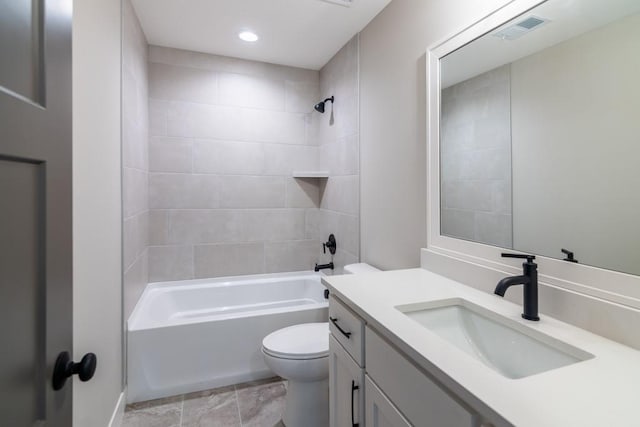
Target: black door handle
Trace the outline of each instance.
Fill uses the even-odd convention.
[[[359,390],[359,386],[355,385],[355,381],[353,380],[352,379],[351,390],[351,415],[352,427],[358,427],[360,423],[355,423],[354,418],[354,391]]]
[[[64,351],[58,355],[54,368],[52,380],[52,385],[54,390],[60,390],[64,385],[69,377],[75,374],[78,374],[80,380],[85,382],[91,379],[95,373],[97,362],[97,356],[93,353],[86,353],[79,363],[75,363],[72,361],[68,352]]]
[[[339,326],[337,322],[339,320],[336,318],[330,317],[330,320],[343,335],[348,339],[350,338],[351,334],[351,332],[348,332],[344,330]]]

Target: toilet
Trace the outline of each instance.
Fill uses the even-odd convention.
[[[326,427],[329,423],[329,329],[328,322],[299,324],[278,330],[266,336],[263,340],[262,351],[266,365],[276,374],[283,378],[288,380],[285,408],[282,418],[285,427]],[[368,272],[381,271],[365,263],[345,265],[344,274],[358,274]]]

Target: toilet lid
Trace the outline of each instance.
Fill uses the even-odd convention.
[[[295,325],[278,330],[266,336],[263,340],[263,350],[267,353],[273,356],[288,359],[308,359],[324,357],[328,355],[329,347],[329,331],[328,322],[322,323],[311,323]]]

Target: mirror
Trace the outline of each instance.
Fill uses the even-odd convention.
[[[640,3],[636,0],[549,0],[440,59],[441,114],[440,119],[440,229],[442,235],[570,261],[571,257],[561,249],[569,250],[578,263],[640,275]]]

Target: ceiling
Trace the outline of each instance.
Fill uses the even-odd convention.
[[[441,62],[441,87],[445,88],[524,57],[622,18],[640,12],[640,0],[550,0],[501,26],[448,55]],[[531,16],[540,17],[551,21],[515,40],[507,41],[493,35],[500,30]]]
[[[317,70],[323,67],[342,46],[369,23],[391,0],[352,0],[349,7],[333,3],[341,0],[132,0],[135,9],[149,44],[228,56]],[[242,30],[254,31],[260,38],[256,43],[242,42],[237,35]]]

